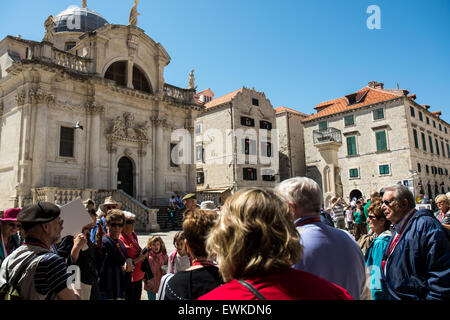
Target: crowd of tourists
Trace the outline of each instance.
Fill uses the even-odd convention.
[[[322,191],[317,183],[307,177],[296,177],[281,182],[274,189],[246,188],[232,194],[218,210],[211,201],[198,206],[195,193],[171,198],[170,209],[184,209],[182,228],[174,237],[174,252],[167,252],[166,245],[161,237],[151,235],[144,248],[140,245],[135,231],[136,217],[132,212],[121,210],[121,204],[109,196],[95,211],[95,203],[89,199],[83,202],[92,221],[81,228],[79,235],[60,237],[64,224],[59,206],[46,202],[40,202],[21,208],[12,208],[1,212],[0,281],[0,299],[50,300],[140,300],[143,293],[151,300],[371,300],[450,299],[450,194],[436,196],[435,202],[439,209],[436,213],[428,209],[416,208],[416,200],[408,188],[399,184],[385,187],[371,193],[368,200],[353,198],[348,203],[340,196],[331,199],[330,207],[323,209]],[[73,274],[79,273],[79,281],[73,281]]]

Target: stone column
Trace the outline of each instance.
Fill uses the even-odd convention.
[[[127,68],[127,87],[131,89],[134,89],[133,82],[133,69],[134,63],[133,59],[129,59],[128,61]]]
[[[100,176],[100,165],[101,160],[100,153],[103,151],[100,149],[101,141],[101,115],[104,111],[104,107],[94,102],[86,104],[87,120],[86,128],[87,142],[88,146],[86,148],[87,152],[86,173],[87,177],[86,178],[85,188],[99,188]]]
[[[336,184],[338,180],[335,174],[336,170],[335,169],[339,167],[338,164],[338,151],[342,144],[337,142],[323,142],[315,145],[319,152],[322,158],[321,165],[319,169],[322,176],[323,194],[324,203],[325,207],[329,206],[329,203],[326,203],[328,198],[332,197],[337,194]],[[324,171],[328,166],[327,172]]]
[[[145,182],[146,178],[145,173],[145,163],[144,159],[147,154],[147,152],[145,149],[146,145],[141,143],[139,144],[138,155],[138,170],[136,185],[138,190],[136,190],[136,198],[140,201],[142,202],[142,199],[145,198],[146,193]]]
[[[116,176],[117,170],[117,169],[114,164],[114,160],[116,157],[117,149],[117,145],[112,141],[108,141],[107,149],[109,158],[109,173],[107,181],[108,183],[108,189],[116,189],[118,185],[114,186],[113,187],[114,176]]]

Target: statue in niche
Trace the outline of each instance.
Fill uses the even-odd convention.
[[[44,26],[46,31],[44,36],[43,41],[50,41],[53,39],[54,33],[54,29],[56,25],[55,23],[52,15],[50,15],[46,20],[44,23]]]
[[[130,12],[129,21],[129,25],[132,26],[137,26],[137,17],[141,14],[137,12],[137,10],[138,0],[135,0],[135,3]]]

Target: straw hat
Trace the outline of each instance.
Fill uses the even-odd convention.
[[[117,209],[120,209],[121,207],[121,203],[116,201],[111,197],[113,196],[108,196],[110,197],[105,198],[104,203],[99,206],[99,207],[103,212],[106,205],[117,205]]]

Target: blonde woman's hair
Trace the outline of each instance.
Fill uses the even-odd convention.
[[[167,252],[166,247],[164,242],[160,236],[153,236],[151,237],[150,237],[147,243],[146,248],[150,250],[151,249],[151,245],[155,242],[160,242],[160,252],[163,252],[161,253],[166,254]]]
[[[448,204],[449,204],[449,200],[447,196],[445,195],[447,194],[442,194],[438,195],[435,199],[436,204],[437,202],[442,201]]]
[[[233,279],[243,279],[251,276],[269,273],[288,267],[296,263],[302,255],[303,249],[299,242],[299,236],[291,218],[289,206],[276,196],[273,191],[259,188],[242,189],[227,199],[221,210],[219,221],[211,230],[207,238],[206,247],[209,254],[216,256],[220,272],[224,281],[227,282]]]

